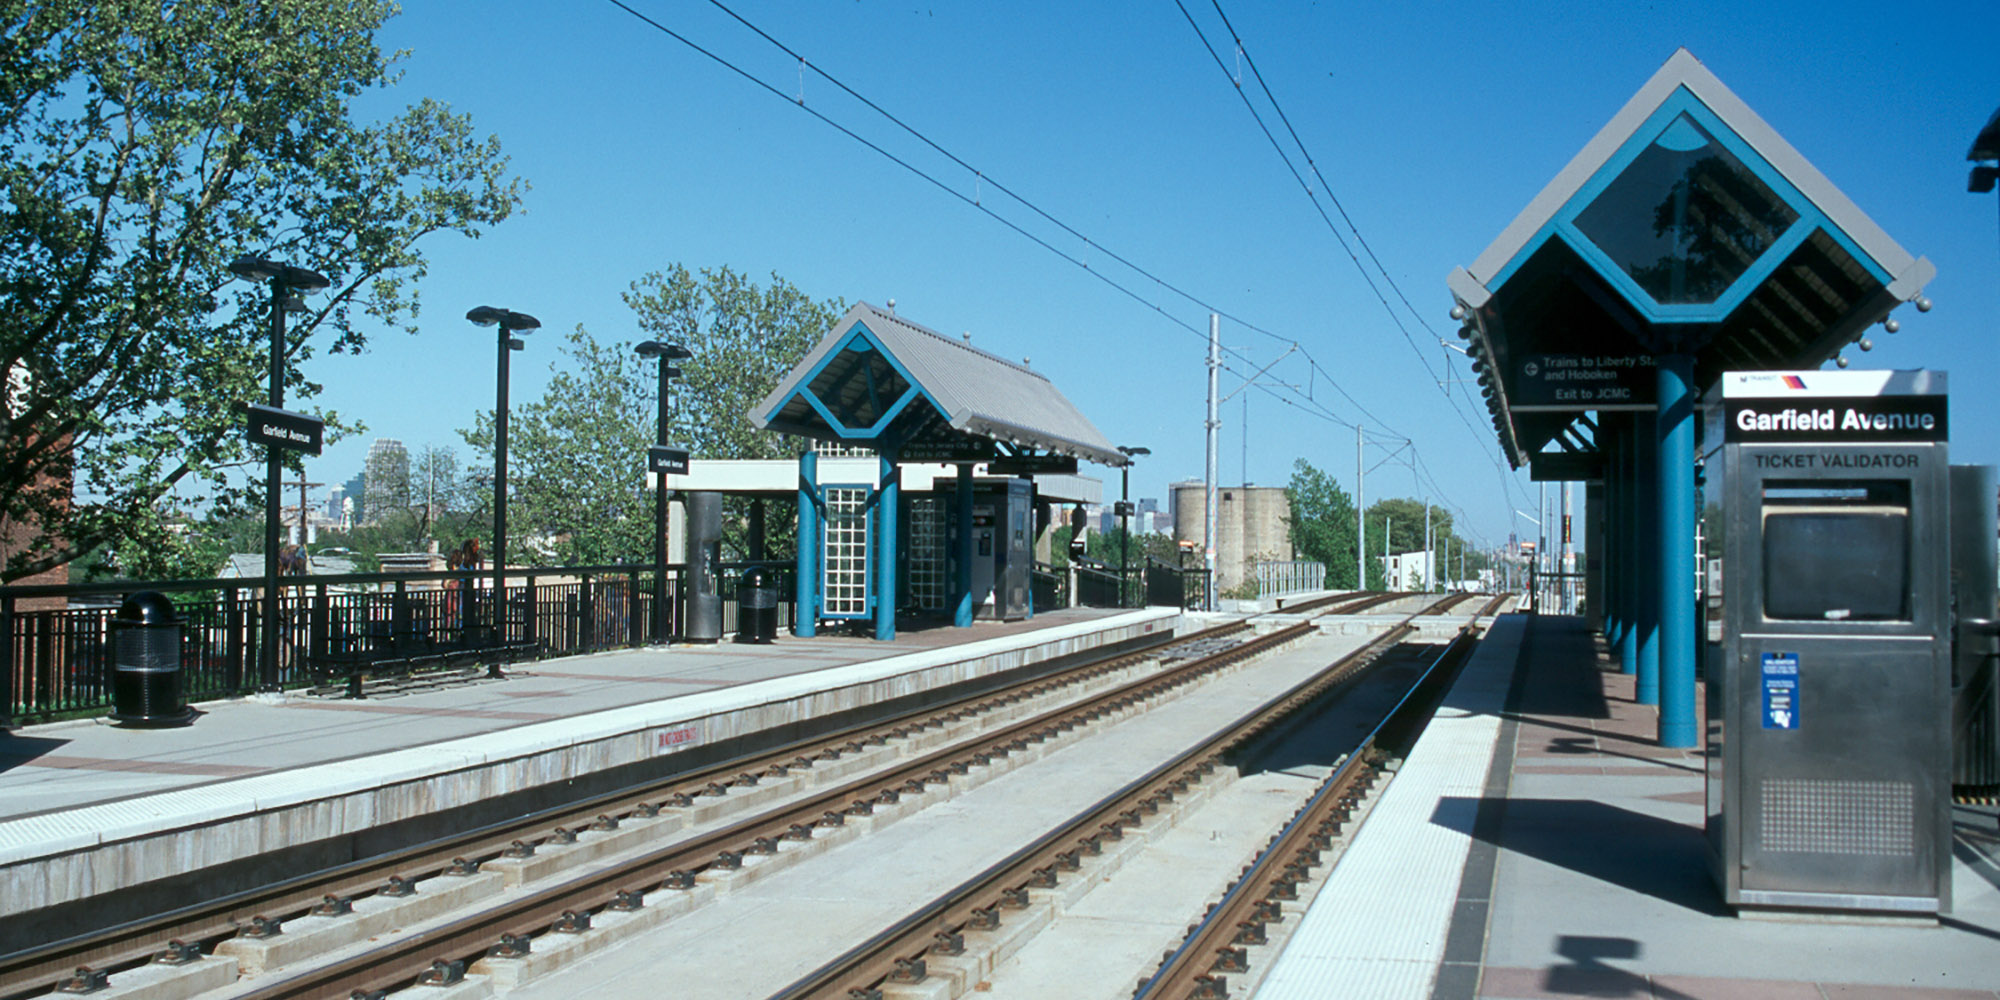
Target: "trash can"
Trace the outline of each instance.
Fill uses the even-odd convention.
[[[737,642],[769,644],[774,641],[778,625],[778,595],[773,574],[761,567],[750,567],[739,578],[737,589],[738,614],[737,619]]]
[[[184,724],[191,720],[193,712],[185,703],[180,663],[182,627],[170,601],[158,592],[144,591],[131,594],[118,609],[112,622],[114,659],[112,683],[113,719],[122,724],[137,726],[163,726]]]

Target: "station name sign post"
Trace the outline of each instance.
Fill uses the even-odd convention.
[[[677,475],[687,475],[690,467],[690,453],[687,449],[661,445],[656,445],[648,447],[648,471],[658,474]]]
[[[285,450],[298,451],[317,456],[322,452],[324,425],[322,420],[309,415],[261,404],[246,404],[246,431],[248,442]]]

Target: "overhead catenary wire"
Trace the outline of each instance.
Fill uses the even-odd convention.
[[[1307,181],[1242,88],[1241,72],[1232,73],[1182,0],[1174,1],[1214,62],[1232,84],[1244,106],[1305,193],[1426,371],[1439,383],[1454,413],[1483,448],[1484,437],[1445,385],[1453,381],[1440,376],[1355,251],[1345,235],[1321,205],[1311,183]],[[1247,67],[1320,186],[1375,269],[1418,325],[1436,338],[1436,331],[1415,307],[1377,255],[1332,188],[1258,68],[1255,61],[1218,0],[1210,1],[1230,36],[1241,64]],[[1494,460],[1503,483],[1512,481]]]
[[[1148,308],[1179,329],[1206,340],[1206,332],[1168,311],[1166,307],[991,208],[978,193],[986,187],[1001,193],[1081,243],[1181,299],[1282,344],[1302,355],[1316,384],[1322,380],[1374,427],[1388,432],[1379,439],[1393,441],[1407,438],[1354,397],[1299,341],[1264,328],[1218,306],[1147,269],[1089,237],[946,148],[835,77],[801,53],[783,43],[718,0],[709,3],[793,59],[801,69],[797,95],[791,95],[621,0],[608,0],[615,7],[800,110],[1070,264],[1084,270],[1120,294]],[[803,72],[809,69],[974,177],[975,194],[967,195],[930,172],[804,102]],[[1344,427],[1358,426],[1323,404],[1311,389],[1301,390],[1293,383],[1279,383],[1311,405],[1307,411]],[[1237,349],[1225,347],[1224,351],[1253,367],[1257,363]]]

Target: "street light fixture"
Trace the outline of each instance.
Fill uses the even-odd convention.
[[[667,548],[668,492],[666,473],[657,472],[654,542],[655,546],[654,643],[667,642],[671,619],[666,582],[668,553]],[[635,349],[639,356],[658,361],[658,391],[656,445],[664,447],[669,444],[670,416],[670,379],[683,373],[671,363],[690,359],[693,355],[685,346],[654,340],[639,343]]]
[[[283,364],[285,340],[285,312],[306,310],[301,293],[326,289],[331,281],[320,273],[246,253],[227,265],[233,275],[247,281],[269,284],[271,291],[268,378],[268,404],[275,409],[283,409]],[[281,466],[280,449],[267,445],[265,532],[265,605],[259,669],[260,689],[269,691],[280,688],[278,664],[279,602],[279,507]]]
[[[1132,511],[1129,499],[1129,471],[1132,463],[1128,461],[1121,469],[1121,499],[1118,506],[1121,532],[1120,592],[1120,606],[1124,605],[1124,590],[1129,584],[1129,549],[1130,535],[1128,518]],[[1150,454],[1150,448],[1138,446],[1117,446],[1117,450],[1129,459],[1137,456]]]
[[[507,500],[506,476],[510,351],[523,349],[524,343],[511,334],[539,329],[541,323],[533,316],[491,306],[480,306],[469,311],[465,318],[477,326],[498,326],[495,431],[495,467],[494,474],[495,510],[492,609],[493,642],[504,643],[505,576],[507,536],[506,514]]]

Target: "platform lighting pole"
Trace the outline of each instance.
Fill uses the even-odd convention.
[[[1221,365],[1219,341],[1219,314],[1211,313],[1210,324],[1207,369],[1208,388],[1206,430],[1206,468],[1204,541],[1205,563],[1208,573],[1208,602],[1205,610],[1215,609],[1217,557],[1218,509],[1217,503],[1219,431],[1219,373]]]
[[[1129,580],[1129,545],[1130,541],[1129,518],[1131,507],[1129,496],[1129,473],[1132,459],[1138,456],[1150,454],[1150,449],[1142,446],[1117,446],[1117,450],[1127,457],[1128,461],[1121,469],[1121,496],[1120,507],[1121,549],[1119,606],[1124,608]]]
[[[671,627],[671,610],[667,590],[669,493],[666,473],[657,473],[654,528],[655,569],[653,642],[666,643]],[[639,343],[635,349],[639,356],[658,360],[657,417],[656,444],[664,447],[670,443],[670,379],[683,373],[671,363],[692,358],[692,354],[685,346],[654,340]]]
[[[524,343],[511,334],[529,332],[539,328],[539,320],[529,315],[491,306],[481,306],[468,311],[466,319],[478,326],[498,326],[497,341],[494,486],[495,508],[491,623],[493,628],[492,641],[498,643],[505,641],[505,577],[507,537],[507,432],[508,428],[510,352],[524,349]]]
[[[284,401],[283,375],[286,311],[305,311],[302,293],[328,288],[330,279],[317,272],[245,253],[227,265],[232,274],[247,281],[268,283],[271,291],[268,372],[268,398],[270,407],[282,409]],[[265,606],[260,658],[260,690],[273,691],[280,688],[278,662],[281,595],[278,588],[279,578],[281,459],[277,446],[267,446],[265,533]]]

